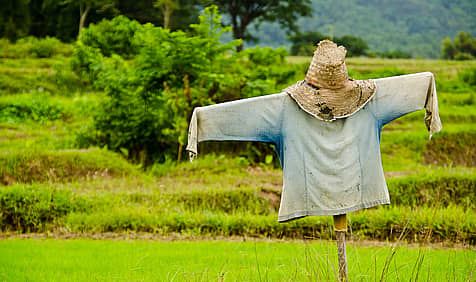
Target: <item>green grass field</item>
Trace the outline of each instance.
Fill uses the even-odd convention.
[[[311,217],[283,224],[276,222],[283,177],[275,156],[269,164],[251,159],[245,149],[254,148],[254,154],[266,154],[251,146],[229,145],[228,151],[218,149],[226,146],[209,143],[201,144],[200,155],[194,163],[169,161],[144,168],[125,159],[125,154],[87,146],[93,116],[105,96],[70,72],[68,57],[59,56],[46,59],[23,58],[19,59],[0,58],[0,239],[0,272],[0,281],[208,281],[212,280],[239,281],[296,281],[335,280],[337,259],[335,243],[325,241],[333,238],[331,216]],[[402,60],[349,58],[347,65],[350,75],[358,80],[425,71],[435,73],[443,130],[429,142],[422,111],[410,114],[383,127],[381,153],[392,204],[349,214],[350,236],[354,239],[348,243],[349,274],[352,281],[380,281],[383,275],[389,281],[475,281],[476,207],[476,88],[470,81],[476,67],[476,61]],[[145,238],[169,238],[164,240],[112,240],[106,234],[115,234],[122,238],[128,234],[145,234]],[[302,79],[310,58],[288,57],[288,63],[303,70]],[[403,234],[393,258],[391,244]],[[42,233],[30,239],[18,239],[19,234]],[[69,237],[101,237],[97,240],[84,239],[64,240]],[[430,243],[429,247],[415,248],[408,245]],[[456,244],[460,249],[444,248]],[[223,240],[206,241],[217,236]],[[38,239],[50,235],[55,239]],[[360,240],[374,240],[362,244]]]
[[[82,239],[66,240],[44,239],[7,239],[0,241],[0,280],[5,281],[244,281],[336,281],[337,260],[334,242],[265,241],[252,239],[248,241],[197,241],[193,240],[161,241],[139,240],[98,240]],[[476,273],[476,251],[470,250],[398,246],[393,249],[391,244],[361,246],[359,242],[349,241],[347,247],[349,277],[351,281],[423,281],[474,281]]]

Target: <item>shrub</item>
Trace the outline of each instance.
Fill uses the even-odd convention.
[[[473,38],[470,33],[462,32],[458,32],[453,44],[450,38],[445,38],[442,42],[442,55],[444,59],[467,60],[472,60],[476,55],[476,38]]]
[[[261,48],[259,45],[254,48],[246,49],[243,54],[248,57],[249,61],[256,65],[268,66],[272,66],[276,64],[282,64],[285,62],[285,58],[288,54],[285,48],[281,47],[276,49],[269,47],[265,47]]]
[[[217,12],[216,6],[205,11],[208,16],[201,16],[200,24],[192,26],[196,35],[190,36],[182,32],[172,32],[148,24],[135,34],[133,44],[138,47],[138,54],[131,68],[119,68],[105,59],[99,67],[98,56],[92,56],[91,61],[85,52],[85,65],[93,66],[86,69],[94,72],[92,78],[97,80],[94,85],[103,85],[109,98],[95,117],[94,125],[98,133],[99,142],[116,151],[126,151],[131,159],[145,163],[155,158],[164,160],[166,155],[181,156],[185,142],[188,121],[195,106],[209,104],[218,97],[220,90],[225,89],[238,80],[227,76],[228,69],[233,67],[233,62],[236,58],[228,55],[239,42],[235,41],[224,45],[220,41],[221,34],[229,29],[222,29],[219,17],[209,15]],[[93,70],[99,70],[98,76]]]
[[[281,90],[288,85],[289,82],[294,80],[298,68],[297,66],[289,67],[282,67],[285,63],[285,58],[288,52],[283,48],[273,49],[269,47],[262,48],[258,46],[254,48],[247,49],[241,53],[247,59],[242,64],[246,67],[242,71],[242,75],[246,80],[246,82],[240,93],[239,97],[251,97],[274,93]]]
[[[142,26],[135,31],[131,44],[136,48],[136,55],[133,61],[128,62],[118,55],[107,56],[101,52],[104,48],[86,44],[86,40],[77,44],[72,62],[74,70],[89,81],[97,88],[104,89],[108,98],[94,117],[96,144],[126,153],[130,159],[147,164],[155,160],[164,160],[172,158],[181,159],[186,139],[188,124],[194,107],[259,95],[275,93],[296,76],[296,68],[281,68],[286,54],[285,49],[256,48],[237,54],[233,49],[241,43],[238,39],[225,44],[220,41],[221,36],[232,29],[222,27],[217,7],[212,6],[206,9],[200,17],[200,24],[190,25],[193,31],[190,35],[180,31],[175,32],[148,24]],[[88,141],[88,137],[83,135],[82,141]]]
[[[93,47],[85,45],[81,42],[76,42],[71,60],[71,68],[79,77],[83,79],[87,82],[93,82],[97,80],[98,75],[101,70],[102,62],[104,58],[102,54],[98,48]]]
[[[317,44],[322,40],[330,38],[318,32],[309,32],[299,33],[288,38],[292,42],[291,51],[291,55],[312,56]],[[365,41],[361,38],[350,35],[345,35],[341,37],[335,37],[331,40],[340,45],[345,46],[347,50],[347,57],[360,56],[365,55],[369,47]]]
[[[44,58],[51,57],[56,54],[57,48],[58,50],[61,43],[59,40],[53,37],[45,37],[47,38],[34,40],[33,41],[31,48],[31,54],[36,57],[40,58]]]
[[[97,24],[91,24],[86,28],[82,30],[80,37],[80,42],[86,46],[99,49],[104,56],[110,56],[113,54],[117,54],[126,57],[131,57],[137,53],[138,49],[133,46],[132,40],[136,32],[138,32],[143,26],[136,21],[131,20],[124,16],[121,15],[110,20],[103,19],[102,21]]]

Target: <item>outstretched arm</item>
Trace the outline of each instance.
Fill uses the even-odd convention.
[[[258,141],[266,142],[279,143],[283,104],[286,94],[282,93],[240,100],[208,106],[196,108],[193,113],[190,123],[188,137],[188,144],[186,149],[190,152],[191,160],[197,155],[197,145],[199,141],[214,140]]]
[[[375,96],[369,104],[375,116],[383,125],[397,118],[417,110],[426,109],[425,123],[430,133],[430,138],[435,133],[441,130],[442,127],[439,115],[437,96],[435,85],[434,77],[431,72],[420,73],[377,79],[374,80],[377,86],[377,91]]]

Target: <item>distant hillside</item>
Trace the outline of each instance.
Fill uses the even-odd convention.
[[[399,50],[409,53],[415,57],[438,58],[441,54],[441,41],[447,37],[454,38],[459,30],[468,32],[476,36],[476,4],[474,0],[376,0],[312,0],[313,18],[299,18],[300,31],[318,31],[324,34],[332,34],[337,37],[348,34],[363,38],[369,45],[370,51],[377,52]],[[286,34],[277,24],[262,24],[255,34],[260,40],[259,45],[279,46],[289,45]]]

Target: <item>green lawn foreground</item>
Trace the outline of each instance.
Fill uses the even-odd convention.
[[[0,281],[217,281],[222,277],[224,281],[331,281],[336,279],[337,259],[335,243],[326,241],[309,242],[297,241],[192,241],[104,240],[78,239],[66,240],[44,239],[21,239],[15,238],[0,241]],[[476,250],[445,249],[425,247],[413,248],[406,246],[396,247],[392,258],[392,245],[376,246],[361,246],[359,242],[349,241],[347,246],[348,268],[351,281],[376,281],[382,279],[392,281],[474,281],[476,274]]]

